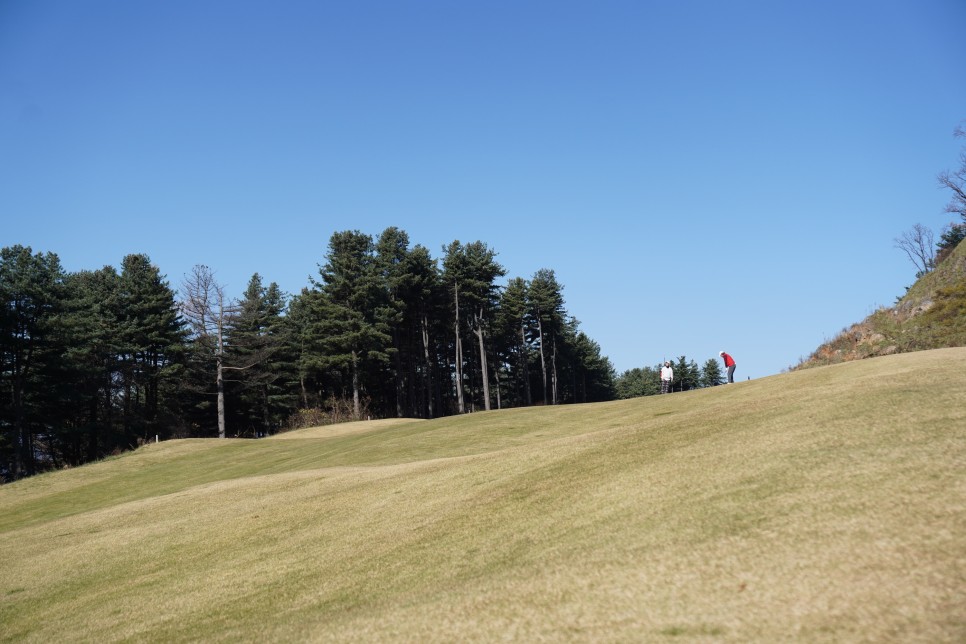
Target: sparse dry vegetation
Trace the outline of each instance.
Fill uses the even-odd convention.
[[[821,366],[878,356],[937,348],[966,346],[966,245],[960,244],[936,269],[922,276],[893,307],[882,307],[862,321],[846,328],[834,338],[822,344],[808,358],[800,363],[797,368]]]

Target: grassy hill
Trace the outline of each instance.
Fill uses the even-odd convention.
[[[80,641],[721,641],[727,642],[826,641],[963,642],[966,629],[966,348],[886,356],[678,394],[588,405],[507,410],[429,421],[381,421],[299,431],[264,440],[188,440],[154,444],[105,462],[30,478],[0,488],[0,641]]]
[[[871,314],[866,319],[843,330],[839,335],[820,346],[796,368],[807,368],[890,354],[947,347],[966,346],[966,244],[960,243],[940,265],[917,280],[893,307],[883,307]]]

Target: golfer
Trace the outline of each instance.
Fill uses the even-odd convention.
[[[728,354],[724,351],[720,351],[719,356],[723,359],[724,363],[727,370],[727,383],[734,383],[733,377],[736,366],[735,360]]]

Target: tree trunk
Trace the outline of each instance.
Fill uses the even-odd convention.
[[[27,425],[24,409],[23,398],[24,387],[20,378],[15,378],[13,389],[13,401],[15,413],[14,423],[18,437],[18,447],[14,467],[14,473],[15,477],[34,474],[33,467],[33,457],[32,434]]]
[[[461,340],[457,331],[456,340],[455,383],[456,387],[458,410],[460,414],[465,413],[465,405],[463,387],[462,363],[463,361]]]
[[[558,385],[557,362],[556,360],[557,356],[556,338],[552,336],[551,370],[552,368],[552,404],[554,405],[558,404]]]
[[[480,353],[480,370],[482,379],[482,383],[484,402],[484,408],[487,412],[491,409],[487,361],[484,344],[482,311],[476,317],[474,332],[477,335]]]
[[[361,420],[361,409],[359,388],[358,359],[356,351],[354,349],[351,353],[352,371],[353,403],[353,414],[355,420]]]
[[[429,329],[428,317],[424,315],[422,319],[422,333],[424,356],[426,373],[425,378],[426,393],[428,405],[428,418],[434,418],[434,399],[432,371],[432,365],[430,356]]]
[[[223,368],[224,354],[224,303],[220,292],[219,294],[219,311],[217,321],[217,352],[216,359],[217,371],[216,375],[217,393],[217,408],[218,418],[219,438],[226,438],[226,432],[224,390]]]
[[[100,400],[99,399],[99,391],[95,389],[94,393],[91,397],[88,421],[87,451],[86,460],[93,461],[97,459],[99,450],[98,439],[98,432],[99,424],[98,413]]]
[[[521,334],[520,354],[521,372],[523,376],[526,406],[532,406],[532,400],[529,376],[528,367],[528,359],[526,343],[525,326],[522,323],[520,328]]]
[[[501,385],[500,374],[502,370],[499,361],[498,363],[498,367],[495,371],[496,395],[496,401],[497,409],[500,410],[502,409],[501,391]]]
[[[404,385],[404,380],[401,357],[402,353],[399,337],[399,331],[393,326],[392,333],[392,345],[396,350],[393,357],[394,370],[395,374],[396,408],[396,417],[401,419],[404,415],[404,404],[403,399],[405,394]]]
[[[271,420],[269,400],[269,388],[267,384],[262,386],[263,421],[263,435],[268,436],[271,432]]]
[[[217,359],[217,373],[216,377],[217,391],[217,410],[218,420],[219,438],[226,438],[225,408],[223,370],[222,357],[219,355]]]
[[[458,286],[457,284],[454,289],[455,313],[455,322],[454,326],[455,334],[455,351],[456,355],[455,364],[456,389],[458,408],[458,413],[462,414],[465,413],[465,405],[463,391],[462,364],[463,360],[462,351],[462,347],[459,330],[459,309]]]
[[[539,340],[540,349],[541,371],[543,387],[543,403],[547,405],[548,399],[547,372],[544,353],[544,340],[542,328],[542,322],[537,315],[537,320]]]

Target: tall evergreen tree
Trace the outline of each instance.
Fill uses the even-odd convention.
[[[701,387],[709,387],[724,384],[725,380],[722,374],[719,361],[715,359],[709,359],[704,364],[700,381]]]
[[[62,430],[67,433],[66,444],[62,446],[64,462],[72,465],[95,460],[118,448],[127,447],[125,440],[117,431],[115,401],[119,396],[123,373],[121,343],[120,276],[113,267],[107,266],[97,271],[83,271],[68,275],[66,281],[68,300],[64,323],[66,351],[62,354],[63,376],[71,384],[65,401],[69,408],[64,413]]]
[[[469,360],[463,353],[463,331],[471,333],[477,341],[481,394],[484,409],[489,410],[491,406],[489,387],[490,382],[486,346],[486,339],[490,321],[498,303],[498,287],[495,280],[505,274],[503,267],[495,261],[496,253],[479,241],[469,243],[464,246],[458,240],[446,247],[443,262],[443,280],[451,291],[453,299],[455,354],[456,388],[460,413],[466,411],[463,395],[463,367]]]
[[[441,279],[439,267],[426,247],[417,244],[408,255],[406,272],[409,277],[407,304],[411,322],[415,327],[421,358],[418,369],[420,385],[418,399],[416,403],[417,415],[430,418],[440,415],[443,403],[438,376],[441,364],[445,359],[440,348],[441,341],[445,334],[447,313],[445,292]]]
[[[264,397],[269,425],[269,432],[274,431],[282,425],[286,416],[297,404],[296,384],[298,380],[296,365],[297,354],[295,352],[290,328],[285,321],[287,295],[280,289],[277,283],[271,282],[265,292],[264,301],[267,318],[264,332],[269,338],[269,350],[266,361],[260,366],[260,371],[263,376]]]
[[[408,385],[411,381],[412,347],[412,326],[409,322],[410,316],[410,293],[414,278],[409,272],[409,236],[403,231],[392,226],[383,231],[376,245],[375,264],[383,294],[381,305],[375,312],[379,320],[385,324],[391,339],[392,359],[391,379],[394,385],[395,416],[403,417],[411,406],[407,401]]]
[[[0,451],[6,476],[12,478],[33,474],[37,471],[35,438],[44,431],[43,416],[49,402],[45,393],[49,384],[35,378],[56,359],[61,348],[54,345],[58,317],[63,307],[65,274],[56,255],[52,253],[33,253],[31,248],[18,245],[0,249],[0,300],[4,304],[0,313],[0,377],[3,389],[3,405],[0,409]]]
[[[463,327],[460,320],[465,320],[465,315],[461,316],[460,294],[464,289],[463,282],[468,269],[466,265],[465,252],[461,243],[457,240],[444,248],[442,280],[449,295],[452,326],[453,348],[453,380],[458,414],[466,413],[464,371],[463,342]]]
[[[327,387],[326,367],[323,344],[324,333],[322,316],[327,309],[326,297],[317,289],[303,288],[302,292],[290,301],[286,318],[287,336],[291,344],[296,361],[300,403],[303,409],[321,406]]]
[[[660,367],[633,368],[622,373],[617,379],[615,385],[615,395],[620,399],[625,399],[643,396],[656,395],[660,393]]]
[[[579,323],[575,318],[571,318],[564,330],[564,354],[567,360],[566,367],[567,377],[562,379],[567,388],[564,400],[578,403],[611,400],[615,396],[614,371],[609,359],[601,355],[599,345],[579,329]]]
[[[530,282],[529,296],[531,310],[535,324],[541,367],[544,401],[557,405],[557,368],[556,364],[557,352],[557,339],[562,330],[564,318],[562,288],[557,281],[553,269],[539,269]],[[551,388],[548,392],[548,379]]]
[[[236,416],[244,434],[256,436],[271,433],[280,425],[287,408],[294,407],[295,398],[283,390],[287,384],[290,388],[294,380],[294,370],[288,349],[285,326],[282,317],[286,300],[275,282],[264,288],[260,274],[255,273],[250,280],[243,299],[239,305],[239,312],[228,332],[226,368],[235,372],[227,378],[236,398]]]
[[[677,391],[686,391],[697,388],[700,383],[700,371],[695,361],[693,360],[688,361],[685,356],[681,355],[674,367],[675,382],[674,387]]]
[[[183,325],[179,315],[175,294],[157,267],[152,265],[146,254],[132,254],[123,258],[119,284],[118,305],[120,313],[119,336],[121,350],[124,405],[123,415],[126,437],[132,441],[140,437],[145,440],[163,431],[162,415],[168,411],[163,405],[161,396],[165,381],[176,377],[180,371],[180,360],[184,337]]]
[[[491,410],[490,379],[490,370],[488,365],[487,340],[490,323],[497,309],[499,289],[496,283],[496,278],[504,276],[506,272],[502,266],[495,261],[496,253],[480,241],[469,243],[465,248],[469,270],[469,278],[467,282],[464,300],[470,311],[471,330],[476,337],[479,353],[479,365],[482,388],[482,395],[485,410]]]
[[[524,279],[517,277],[510,280],[501,294],[495,325],[500,343],[501,352],[505,354],[508,384],[508,391],[512,396],[511,405],[532,405],[529,368],[530,350],[528,339],[531,327],[528,300],[529,285]]]
[[[351,384],[354,417],[361,418],[361,391],[366,384],[363,380],[367,372],[378,375],[376,367],[388,364],[393,352],[387,323],[376,313],[385,301],[385,292],[381,289],[375,262],[372,238],[358,231],[344,231],[333,235],[330,240],[327,264],[320,268],[321,286],[328,308],[318,319],[323,325],[325,352],[323,360],[330,365],[346,370]]]

